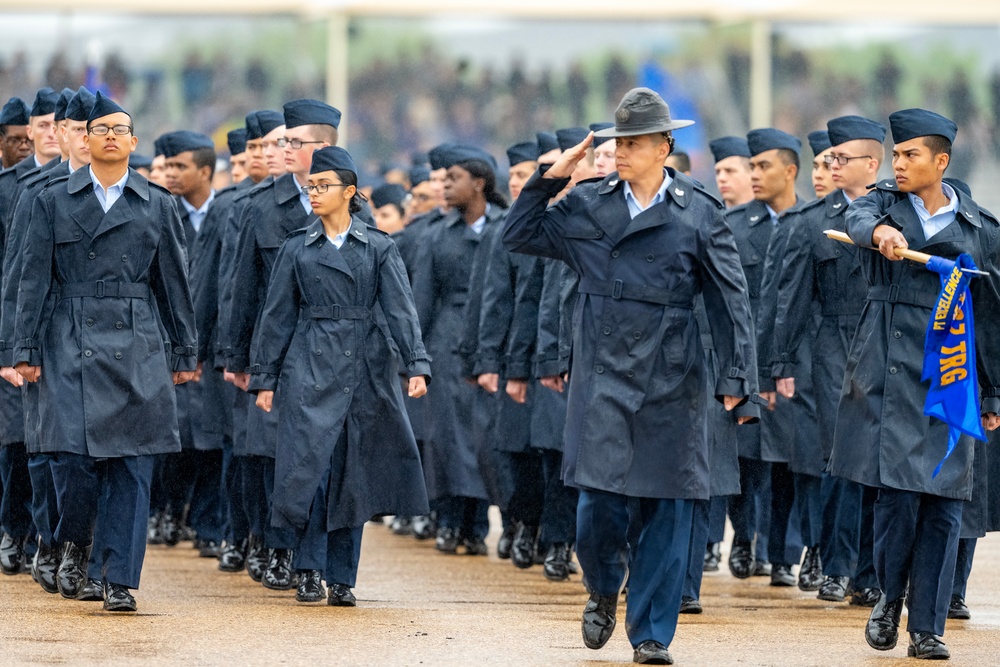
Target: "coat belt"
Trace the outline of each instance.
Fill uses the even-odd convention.
[[[59,287],[59,298],[63,299],[83,297],[108,298],[129,298],[150,299],[150,285],[143,283],[130,283],[99,280],[92,282],[65,283]]]
[[[584,294],[651,303],[671,307],[689,310],[693,310],[693,303],[689,301],[678,299],[677,296],[667,291],[647,286],[627,283],[620,280],[608,281],[600,281],[584,277],[580,281],[578,292]]]
[[[329,306],[315,306],[304,309],[305,314],[312,319],[351,320],[361,320],[368,319],[371,314],[370,309],[360,306],[342,306],[337,304]]]
[[[938,300],[938,294],[901,287],[895,283],[888,285],[876,285],[870,287],[867,295],[868,301],[883,301],[891,303],[898,303],[931,309],[935,307]]]

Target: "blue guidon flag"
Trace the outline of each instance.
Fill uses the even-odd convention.
[[[934,471],[932,477],[936,477],[963,433],[982,441],[986,440],[981,418],[971,295],[969,289],[970,274],[961,269],[977,269],[971,257],[963,253],[954,261],[934,256],[927,262],[927,268],[940,274],[942,288],[927,328],[922,380],[931,382],[923,413],[949,424],[949,438],[945,455]]]

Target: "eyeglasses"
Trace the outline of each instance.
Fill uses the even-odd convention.
[[[293,150],[301,149],[303,145],[325,143],[322,141],[304,141],[297,139],[290,139],[284,137],[276,139],[277,147],[284,148],[289,145]]]
[[[131,126],[123,124],[111,126],[103,125],[96,125],[89,128],[89,132],[97,136],[106,136],[109,132],[113,132],[115,135],[122,136],[129,134],[134,130]]]
[[[350,187],[350,185],[341,183],[337,184],[327,183],[322,183],[320,184],[303,186],[303,190],[308,194],[315,192],[318,194],[325,194],[330,187]]]
[[[8,136],[3,138],[8,143],[16,145],[29,145],[33,143],[32,140],[27,137]]]
[[[829,166],[833,165],[835,162],[842,166],[847,165],[850,161],[860,159],[873,159],[868,155],[851,157],[839,155],[840,156],[830,155],[826,155],[823,159],[825,164]]]

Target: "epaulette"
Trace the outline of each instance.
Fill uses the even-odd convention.
[[[43,172],[33,173],[28,181],[24,185],[25,189],[33,187],[39,183],[47,179],[49,175],[49,171]]]
[[[147,179],[149,186],[159,190],[168,195],[173,196],[172,194],[166,187],[154,182]]]
[[[782,217],[786,217],[792,215],[802,214],[806,212],[823,206],[826,200],[825,196],[824,198],[818,198],[803,202],[794,206],[782,214]]]
[[[370,225],[366,225],[366,227],[370,233],[374,233],[382,236],[386,238],[392,238],[389,234],[375,226]]]
[[[726,211],[726,217],[734,216],[741,213],[745,211],[754,200],[750,200],[752,201],[732,208]]]
[[[273,176],[269,176],[250,189],[246,196],[254,196],[273,187],[275,180]]]
[[[709,199],[718,209],[723,210],[725,209],[725,204],[712,193],[707,190],[702,184],[694,179],[691,179],[694,184],[694,189]]]
[[[40,173],[44,173],[48,170],[43,171],[41,167],[36,167],[29,170],[22,175],[17,178],[17,182],[19,182],[32,178]]]
[[[290,232],[285,236],[286,240],[291,238],[297,236],[305,234],[308,228],[307,227],[303,227],[294,230]]]
[[[226,187],[216,191],[216,196],[227,194],[236,190],[236,184],[232,184]]]
[[[56,184],[63,183],[69,180],[71,174],[65,174],[58,177],[48,180],[43,187],[43,191],[51,187]]]
[[[979,206],[979,211],[981,219],[987,219],[996,225],[1000,225],[1000,220],[992,212],[981,206]]]
[[[884,179],[876,182],[873,186],[869,186],[869,189],[876,189],[886,191],[894,192],[899,193],[898,187],[894,179]]]
[[[576,183],[576,185],[580,185],[589,183],[600,182],[604,180],[604,177],[595,177],[597,176],[581,180]]]

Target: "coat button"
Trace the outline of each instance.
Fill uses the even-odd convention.
[[[123,326],[123,322],[119,321],[115,323],[116,330],[117,329],[122,329],[124,325]]]
[[[320,282],[321,280],[322,279],[318,276],[316,277],[315,278],[315,282]]]
[[[604,371],[604,367],[602,365],[599,365],[595,366],[595,372],[601,375]]]
[[[634,339],[639,340],[642,336],[642,332],[638,331],[635,331],[633,334]]]
[[[594,238],[599,239],[603,237],[603,232],[601,231],[596,231],[594,235]]]
[[[613,250],[611,254],[612,257],[615,258],[619,257],[620,253],[621,252],[617,250]]]
[[[88,326],[92,326],[94,325],[94,321],[92,318],[88,318],[86,321],[86,325]]]
[[[897,330],[893,334],[894,337],[898,339],[902,336],[901,332]]]
[[[314,386],[314,390],[317,391],[321,391],[321,386],[317,384],[317,385]]]
[[[646,261],[651,263],[652,262],[654,261],[654,256],[651,254],[650,254],[646,256]]]
[[[894,366],[893,366],[889,368],[890,375],[891,374],[896,374],[898,369]]]
[[[610,327],[604,327],[603,332],[604,335],[610,335],[612,330],[611,329]]]
[[[78,232],[74,235],[74,239],[76,240],[80,240],[82,238],[82,234]]]
[[[115,355],[115,359],[118,360],[122,359],[122,355],[123,356],[121,352],[116,352]]]
[[[123,262],[127,262],[128,261],[128,257],[127,254],[123,254],[121,258],[121,259]]]
[[[343,391],[345,394],[349,394],[350,392],[350,388],[345,386]]]
[[[314,354],[318,356],[321,356],[322,354],[322,350],[316,349],[318,350],[314,350]]]
[[[344,353],[344,354],[346,357],[350,357],[351,355],[352,354],[350,350],[346,350]]]
[[[88,350],[85,351],[84,354],[86,357],[91,357],[92,355],[92,351],[88,349]]]
[[[88,258],[92,260],[96,258],[96,253],[92,252],[91,251],[88,255]]]
[[[633,378],[635,374],[633,370],[628,370],[626,373],[627,377],[632,378]]]

